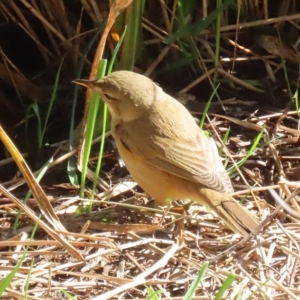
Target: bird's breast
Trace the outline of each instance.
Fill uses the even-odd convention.
[[[120,124],[116,124],[112,129],[113,136],[117,145],[118,151],[126,166],[133,178],[145,192],[155,199],[157,204],[162,205],[166,205],[168,200],[183,199],[194,199],[198,193],[199,187],[197,184],[181,178],[158,168],[150,163],[143,157],[132,152],[125,139],[121,135],[122,132]]]

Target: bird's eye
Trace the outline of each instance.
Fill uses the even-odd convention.
[[[103,94],[104,98],[109,101],[112,101],[113,99],[111,95],[107,94]]]

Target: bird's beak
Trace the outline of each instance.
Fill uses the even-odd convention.
[[[95,81],[93,80],[78,79],[74,79],[76,80],[73,80],[73,83],[83,86],[87,88],[93,88]]]

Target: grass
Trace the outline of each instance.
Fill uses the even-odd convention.
[[[299,298],[298,238],[299,232],[296,206],[293,215],[282,209],[279,221],[270,220],[266,229],[238,246],[240,239],[221,224],[219,219],[202,207],[192,205],[187,216],[148,207],[149,198],[135,189],[135,184],[119,165],[117,157],[103,139],[96,152],[101,154],[94,169],[97,178],[102,164],[103,190],[83,181],[80,198],[79,191],[59,176],[58,170],[63,161],[69,160],[68,171],[64,165],[62,173],[69,173],[69,183],[78,184],[78,175],[83,180],[85,171],[92,166],[90,155],[86,155],[78,173],[75,155],[81,131],[73,129],[83,115],[78,115],[82,94],[74,95],[71,80],[78,77],[87,78],[94,58],[95,43],[102,35],[95,29],[105,23],[108,7],[98,5],[92,0],[73,3],[69,5],[67,1],[37,2],[28,0],[17,3],[13,0],[0,2],[0,12],[6,21],[2,27],[2,38],[13,36],[9,27],[18,28],[17,46],[7,48],[10,38],[1,47],[0,78],[4,86],[0,99],[0,123],[15,139],[23,153],[37,146],[38,152],[48,140],[57,143],[69,138],[68,153],[55,153],[44,174],[43,187],[47,196],[55,196],[52,205],[69,234],[51,224],[57,238],[46,226],[30,239],[24,238],[11,229],[21,205],[8,193],[1,197],[3,213],[2,224],[5,235],[1,242],[1,296],[34,299],[57,299],[57,293],[66,299],[169,299],[205,297],[212,299],[252,299]],[[255,2],[218,1],[216,6],[203,2],[178,0],[174,2],[159,1],[157,6],[150,2],[136,1],[115,24],[113,31],[119,38],[124,29],[124,23],[128,25],[122,49],[116,57],[115,68],[134,69],[151,77],[171,94],[177,93],[197,95],[197,100],[185,103],[190,111],[207,113],[208,108],[211,121],[207,125],[203,120],[200,125],[215,138],[226,141],[226,158],[237,198],[262,220],[266,220],[277,204],[268,193],[274,189],[286,200],[297,189],[299,178],[299,156],[297,152],[300,132],[298,128],[299,116],[298,92],[299,86],[299,69],[286,53],[290,53],[286,41],[281,41],[281,36],[299,36],[299,8],[296,2],[276,3],[272,1]],[[102,115],[103,108],[97,109],[99,99],[90,103],[89,138],[85,145],[87,154],[93,151],[93,125],[102,123],[102,128],[95,134],[104,137],[106,122]],[[22,185],[22,177],[14,177],[1,168],[10,168],[11,159],[3,159],[0,163],[3,186],[24,199],[27,189],[14,190],[13,184]],[[278,29],[277,45],[270,47],[262,36],[250,29],[267,25]],[[22,231],[35,231],[25,209],[17,225]],[[185,236],[183,245],[173,227],[176,219],[183,219]],[[110,59],[118,41],[112,39],[106,43],[105,57]],[[27,204],[37,216],[42,212],[30,196]],[[85,257],[84,266],[71,250],[70,245]],[[294,96],[296,111],[287,105]],[[48,160],[40,154],[38,163],[42,165]],[[24,36],[31,41],[26,48],[22,43]],[[158,234],[148,235],[151,230],[160,230]],[[210,99],[208,104],[201,104],[200,100]],[[31,180],[32,188],[41,187]],[[83,207],[90,207],[86,216]],[[60,124],[59,128],[54,128],[53,123]],[[0,155],[6,151],[1,147]]]

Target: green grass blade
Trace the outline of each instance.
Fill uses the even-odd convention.
[[[30,265],[28,273],[26,277],[27,277],[25,282],[25,286],[24,291],[25,291],[24,300],[27,300],[28,298],[28,294],[30,282],[30,275],[31,275],[34,264],[35,263],[34,258],[33,258],[30,263]]]
[[[224,136],[222,140],[224,144],[226,144],[229,138],[230,132],[231,130],[229,126],[228,129],[226,131]],[[223,144],[222,144],[219,150],[219,154],[220,156],[223,151]]]
[[[215,47],[214,64],[216,68],[219,66],[220,62],[219,63],[220,55],[220,51],[221,35],[220,28],[221,30],[222,16],[222,12],[218,14],[216,20],[216,32]],[[219,6],[222,6],[222,0],[217,0],[217,9],[221,7]],[[218,75],[218,72],[215,72],[214,75],[214,81],[215,83]]]
[[[184,295],[183,300],[192,300],[195,294],[197,288],[199,284],[203,278],[207,269],[209,265],[208,261],[207,263],[206,261],[203,265],[196,278],[191,285],[185,296]]]
[[[257,136],[254,141],[250,149],[247,153],[245,157],[236,164],[236,166],[232,166],[232,167],[228,169],[228,172],[230,176],[235,172],[237,167],[241,167],[249,158],[257,149],[257,147],[260,141],[263,136],[264,130],[262,130]]]
[[[224,295],[229,288],[231,287],[232,283],[236,280],[236,276],[232,274],[230,274],[223,283],[221,287],[217,293],[214,299],[215,300],[221,300]]]
[[[183,37],[189,34],[193,35],[198,34],[201,32],[213,22],[218,16],[224,10],[229,6],[235,2],[235,0],[225,0],[223,4],[221,5],[214,11],[204,19],[199,21],[194,24],[189,25],[175,33],[166,38],[164,41],[167,44],[171,43],[177,40],[178,39]]]
[[[121,37],[114,50],[112,54],[112,58],[111,59],[108,67],[108,71],[107,74],[109,74],[111,73],[116,60],[117,54],[119,53],[121,46],[122,45],[126,35],[127,29],[129,27],[125,26]]]
[[[205,108],[202,115],[199,126],[202,130],[205,120],[206,116],[210,107],[212,100],[216,93],[220,85],[221,84],[218,84],[211,95],[206,105],[205,104]]]
[[[59,81],[61,73],[62,63],[63,65],[63,59],[59,66],[58,70],[55,77],[55,80],[52,93],[45,120],[43,128],[41,132],[41,145],[39,146],[42,146],[44,141],[44,138],[48,124],[49,119],[51,114],[55,99],[57,98],[57,94]]]
[[[147,290],[147,300],[160,300],[160,297],[159,296],[162,292],[159,290],[154,290],[153,287],[150,286]]]
[[[182,0],[177,0],[177,5],[180,9],[183,18],[184,18],[188,16],[192,16],[194,14],[196,7],[197,0],[188,0],[190,1]]]
[[[293,99],[294,97],[295,107],[298,115],[298,119],[300,117],[299,104],[299,91],[297,88],[295,92]],[[298,129],[299,131],[299,127],[298,125]]]
[[[105,143],[105,137],[108,114],[107,106],[108,105],[104,104],[103,110],[102,135],[103,139],[102,137],[100,144],[99,154],[95,172],[95,176],[93,184],[91,199],[93,199],[95,193],[97,182],[101,168],[103,156],[104,147]],[[111,74],[115,61],[115,60],[119,51],[123,41],[127,30],[127,26],[125,26],[123,33],[113,52],[112,57],[109,64],[107,72],[107,74]]]
[[[142,38],[141,40],[142,32],[142,20],[143,12],[145,4],[145,0],[136,0],[124,11],[125,17],[125,23],[122,27],[122,29],[126,23],[127,27],[127,31],[126,35],[123,39],[120,61],[116,64],[117,70],[133,70],[138,54],[142,48]]]
[[[80,132],[80,127],[78,127],[74,132],[75,124],[75,113],[77,105],[78,95],[79,86],[75,84],[74,89],[74,93],[71,112],[71,117],[69,133],[69,151],[70,151],[74,150],[75,146],[74,145],[74,141],[76,144],[76,136],[80,137],[79,136]],[[105,24],[104,21],[99,28],[93,36],[93,37],[88,44],[82,57],[78,65],[77,78],[80,78],[85,64],[87,55],[89,51],[94,45],[100,33],[103,29],[103,28]],[[77,171],[76,159],[72,156],[68,161],[67,171],[70,182],[75,185],[79,185],[79,182],[76,171]]]
[[[78,299],[75,295],[75,297],[69,294],[70,293],[65,290],[61,289],[59,290],[65,295],[67,299],[72,300],[77,300]]]
[[[52,156],[41,169],[41,170],[37,177],[36,178],[37,182],[40,182],[41,180],[44,176],[48,170],[49,165],[53,162],[54,158]],[[21,214],[21,211],[19,210],[14,222],[13,229],[14,230],[16,230],[18,226],[19,219]],[[23,203],[26,204],[31,196],[32,194],[31,190],[29,190],[26,194],[24,198]]]
[[[29,244],[25,249],[24,253],[16,265],[10,273],[1,281],[0,282],[0,296],[2,296],[6,289],[10,284],[16,274],[24,261],[26,257],[27,252],[30,246],[30,241]],[[36,223],[34,228],[33,229],[30,239],[31,240],[34,238],[36,231],[38,227],[38,223]]]
[[[33,111],[37,119],[37,135],[38,147],[40,150],[42,143],[42,124],[39,107],[36,103],[33,103],[26,108],[25,117],[25,124],[26,134],[28,131],[28,122],[31,111]],[[28,140],[28,139],[29,138],[25,139]],[[29,145],[28,146],[29,148]]]
[[[88,164],[92,145],[92,142],[94,134],[94,130],[96,126],[96,122],[97,118],[100,99],[100,95],[95,92],[92,92],[88,113],[87,120],[85,138],[85,142],[84,146],[82,166],[81,181],[80,193],[81,197],[84,197],[84,193],[86,177]],[[105,75],[107,66],[107,60],[101,60],[99,64],[98,72],[96,77],[99,78],[103,77]]]

